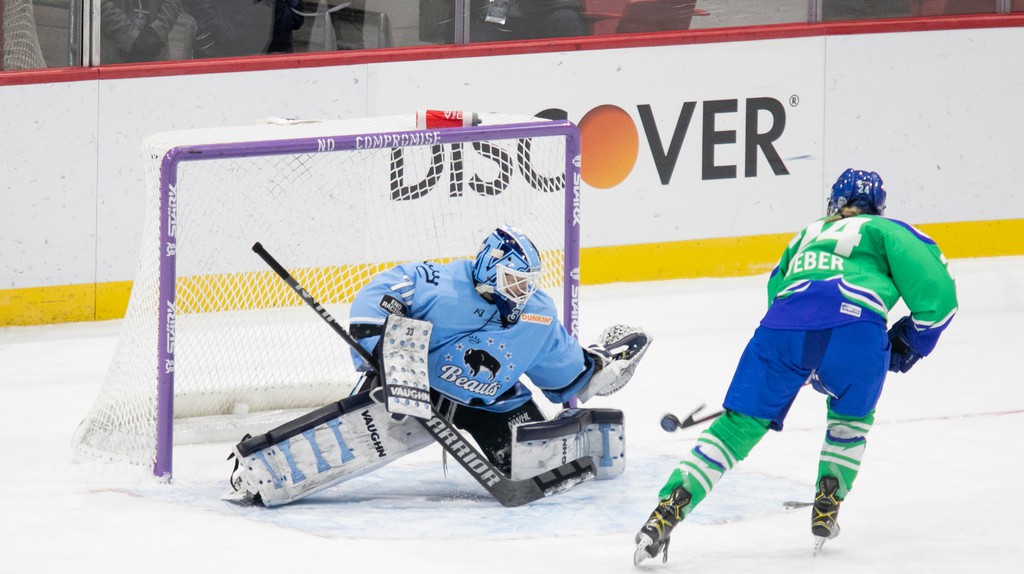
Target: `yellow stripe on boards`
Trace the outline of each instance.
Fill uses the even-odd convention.
[[[915,227],[935,240],[947,258],[970,258],[1020,255],[1024,254],[1024,219],[1014,219],[1012,220],[992,220],[948,223],[914,224]]]
[[[95,320],[107,320],[123,318],[125,314],[127,307],[133,283],[129,280],[116,282],[100,283],[96,285]]]
[[[72,285],[0,290],[0,326],[21,326],[95,320],[96,284],[78,284]]]
[[[689,278],[746,276],[771,272],[789,241],[798,230],[792,233],[726,238],[701,239],[685,241],[589,248],[581,249],[581,283],[595,284]],[[912,224],[918,229],[934,239],[948,258],[967,258],[1024,255],[1024,219],[1012,219],[946,223]]]
[[[589,248],[581,249],[581,283],[594,284],[708,277],[735,277],[771,272],[792,234],[787,233],[744,237],[703,239],[686,241]],[[0,327],[116,319],[124,316],[132,286],[130,280],[105,283],[23,288],[0,290]],[[913,224],[934,239],[948,258],[967,258],[1024,255],[1024,219]],[[181,279],[200,289],[224,280],[234,290],[263,285],[266,292],[264,301],[286,301],[290,305],[301,304],[285,285],[266,271],[233,277],[219,276]],[[359,266],[355,283],[362,284],[373,274],[388,268],[391,264]],[[230,304],[222,298],[216,298],[189,310],[196,311],[230,308]],[[333,292],[317,293],[324,303],[341,302],[345,297]],[[343,274],[339,267],[325,273],[328,277]],[[304,285],[308,276],[298,270],[295,275]]]
[[[748,276],[771,271],[793,234],[783,234],[728,238],[719,238],[672,242],[589,248],[581,250],[581,283],[586,284],[595,284],[688,278]]]

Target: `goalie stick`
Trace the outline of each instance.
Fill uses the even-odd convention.
[[[497,470],[475,446],[464,438],[458,430],[432,405],[430,419],[413,418],[426,429],[448,454],[457,460],[477,482],[505,507],[520,506],[566,489],[596,476],[596,468],[592,457],[584,457],[569,462],[532,478],[520,480],[513,480]],[[298,281],[257,241],[252,247],[253,251],[263,259],[305,303],[315,310],[322,319],[379,374],[380,370],[376,359],[353,338],[312,295],[301,286]]]

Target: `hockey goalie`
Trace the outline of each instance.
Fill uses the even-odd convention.
[[[611,479],[624,472],[624,422],[621,410],[571,408],[546,421],[529,388],[520,379],[524,376],[553,403],[564,404],[575,396],[581,403],[616,392],[628,383],[653,339],[641,329],[618,324],[603,331],[597,344],[583,348],[562,326],[551,297],[537,288],[543,265],[538,249],[520,229],[503,225],[486,236],[475,259],[439,264],[424,262],[401,264],[378,275],[359,291],[351,306],[349,334],[361,348],[351,350],[354,363],[365,374],[350,396],[258,436],[244,438],[233,450],[235,465],[230,478],[236,499],[272,507],[289,503],[378,468],[437,441],[504,505],[513,506],[538,498],[498,487],[541,484],[563,489],[588,478]],[[575,462],[579,474],[567,478],[565,468]],[[478,449],[459,437],[466,432]]]

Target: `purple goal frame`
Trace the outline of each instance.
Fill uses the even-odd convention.
[[[239,157],[249,157],[295,153],[331,153],[349,150],[463,143],[485,140],[524,139],[534,137],[564,137],[566,147],[565,170],[565,218],[564,305],[563,322],[571,335],[578,338],[579,246],[581,172],[580,167],[581,141],[578,126],[566,120],[428,130],[398,131],[367,134],[327,136],[279,140],[174,147],[165,153],[160,167],[160,243],[158,301],[157,423],[156,456],[153,473],[159,477],[170,478],[172,472],[176,303],[175,285],[176,279],[177,188],[178,166],[184,162]]]

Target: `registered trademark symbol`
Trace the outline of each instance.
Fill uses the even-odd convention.
[[[799,105],[800,101],[799,96],[796,95],[792,95],[789,99],[789,103],[791,107],[796,107]]]

